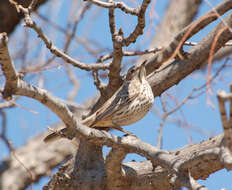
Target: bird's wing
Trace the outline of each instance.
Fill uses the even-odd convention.
[[[129,82],[128,84],[124,84],[112,97],[103,104],[103,106],[96,111],[96,117],[95,121],[90,125],[93,126],[99,121],[111,116],[112,114],[121,109],[121,108],[129,103],[135,99],[139,94],[139,90],[135,90],[131,91],[129,87]],[[130,96],[128,94],[129,92]]]

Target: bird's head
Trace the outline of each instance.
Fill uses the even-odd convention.
[[[128,71],[126,76],[126,80],[128,80],[128,81],[134,78],[135,77],[139,77],[137,78],[141,81],[140,82],[142,82],[142,80],[146,78],[146,71],[145,67],[146,59],[141,65],[137,66],[135,66],[135,65],[131,67]]]

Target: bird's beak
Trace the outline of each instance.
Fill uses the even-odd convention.
[[[141,83],[142,81],[143,80],[141,79],[146,78],[146,72],[145,65],[146,61],[145,61],[140,65],[139,70],[139,79]]]

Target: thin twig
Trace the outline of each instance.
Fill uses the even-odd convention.
[[[111,8],[116,9],[114,8],[119,8],[126,13],[128,13],[132,15],[138,15],[139,13],[139,9],[137,8],[131,8],[125,5],[125,3],[121,2],[116,2],[112,1],[108,2],[104,2],[99,0],[84,0],[87,1],[101,7],[106,8]]]
[[[162,108],[164,113],[162,116],[162,120],[160,124],[160,126],[158,138],[157,143],[157,147],[161,149],[162,147],[162,142],[163,130],[165,122],[169,116],[177,111],[189,100],[194,98],[193,95],[193,94],[207,86],[207,81],[206,83],[197,88],[193,88],[189,95],[184,98],[176,107],[169,111],[167,111],[166,107],[166,103],[161,99]],[[214,74],[213,78],[212,76],[208,82],[208,83],[212,83],[215,78],[220,74],[223,68],[225,68],[227,61],[217,70],[218,71]]]
[[[19,159],[14,150],[11,151],[11,152],[13,156],[19,163],[26,171],[28,174],[31,181],[30,186],[30,190],[33,190],[33,186],[34,178],[32,173],[30,169],[26,167],[24,163]]]
[[[12,0],[9,1],[15,6],[18,11],[24,14],[24,18],[25,24],[24,26],[31,28],[37,33],[39,38],[41,38],[46,45],[47,48],[55,55],[62,58],[62,59],[68,63],[72,64],[74,66],[82,69],[88,71],[92,70],[96,70],[103,69],[103,70],[108,69],[111,63],[99,64],[96,63],[88,64],[81,62],[78,61],[72,58],[56,47],[48,37],[44,34],[43,30],[39,27],[37,25],[32,19],[29,13],[29,10],[20,5],[19,5]]]
[[[76,36],[74,36],[74,38],[76,42],[81,44],[88,52],[89,53],[95,56],[96,56],[96,55],[99,51],[99,49],[101,49],[103,50],[101,51],[109,51],[109,49],[101,47],[101,44],[97,42],[92,39],[87,39],[79,38]],[[43,15],[37,12],[35,14],[40,18],[49,24],[56,29],[60,31],[66,35],[69,36],[71,35],[71,33],[61,26],[53,22]],[[94,50],[90,45],[90,44],[96,46],[98,48],[98,50]]]
[[[185,44],[183,45],[191,46],[195,46],[199,44],[196,42],[191,42],[187,41],[183,43]],[[224,44],[224,48],[226,46],[232,46],[232,43],[230,42],[228,42]]]
[[[209,82],[211,78],[211,67],[213,59],[213,57],[216,45],[219,38],[222,34],[224,31],[228,29],[227,25],[226,27],[224,27],[218,31],[218,32],[214,38],[209,54],[208,65],[207,81],[206,85],[207,84],[206,86],[207,94],[206,93],[207,97],[207,104],[211,104],[209,103],[210,101],[209,93],[211,88],[211,87]]]
[[[38,0],[32,0],[28,8],[28,9],[31,13],[35,8],[38,2]]]
[[[63,52],[68,53],[68,50],[72,40],[73,40],[74,37],[77,29],[77,27],[80,21],[84,16],[84,15],[89,8],[90,8],[90,4],[89,3],[85,5],[81,9],[76,16],[74,24],[72,30],[71,35],[67,35],[66,43],[65,44]],[[68,95],[68,100],[73,100],[76,96],[80,85],[78,80],[75,75],[75,74],[71,68],[70,69],[69,65],[66,65],[65,68],[68,76],[70,80],[73,85],[72,89],[71,90]]]
[[[215,13],[217,16],[225,26],[226,27],[232,32],[232,28],[230,27],[229,26],[224,20],[215,8],[210,2],[211,1],[205,0],[204,0],[212,9],[214,13],[215,11]]]
[[[218,18],[214,11],[209,11],[209,12],[187,26],[178,33],[166,48],[164,48],[162,52],[153,57],[151,61],[149,63],[146,68],[148,72],[148,74],[154,70],[156,66],[154,62],[157,64],[161,63],[164,64],[164,63],[169,61],[171,57],[175,57],[179,52],[184,42],[190,38],[209,24],[211,23]],[[220,15],[224,14],[226,12],[232,8],[232,1],[230,0],[226,0],[215,7],[215,8]]]
[[[143,30],[145,27],[145,16],[146,10],[151,1],[152,0],[143,0],[142,4],[139,10],[139,12],[137,16],[137,20],[138,18],[137,24],[133,32],[131,32],[131,33],[128,37],[123,40],[123,44],[124,46],[128,46],[132,43],[135,43],[138,37],[138,36],[143,34]]]
[[[156,47],[158,48],[145,49],[147,50],[139,51],[122,51],[122,55],[125,56],[137,56],[149,54],[153,54],[163,50],[163,47]],[[111,54],[107,54],[103,56],[100,57],[97,61],[97,62],[101,63],[107,60],[112,58],[113,56],[112,52]]]
[[[5,112],[1,110],[0,109],[0,114],[2,118],[1,127],[2,129],[1,130],[0,137],[6,145],[10,152],[15,149],[13,147],[12,145],[6,136],[7,121],[7,117]]]
[[[98,71],[93,71],[92,74],[94,79],[94,83],[98,90],[100,91],[101,95],[103,95],[106,85],[102,82],[99,76]]]
[[[161,103],[163,108],[164,114],[162,117],[162,121],[161,121],[159,133],[157,146],[158,148],[162,148],[162,142],[163,130],[164,124],[169,115],[170,115],[179,110],[191,97],[197,90],[198,89],[194,88],[189,95],[185,97],[183,101],[180,103],[174,108],[170,111],[167,111],[166,108],[165,104],[162,100]]]

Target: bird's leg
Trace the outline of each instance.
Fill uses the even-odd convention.
[[[120,131],[126,134],[127,135],[129,135],[137,137],[137,136],[132,133],[125,130],[121,127],[118,125],[114,123],[113,122],[114,126],[112,126],[112,128]]]

